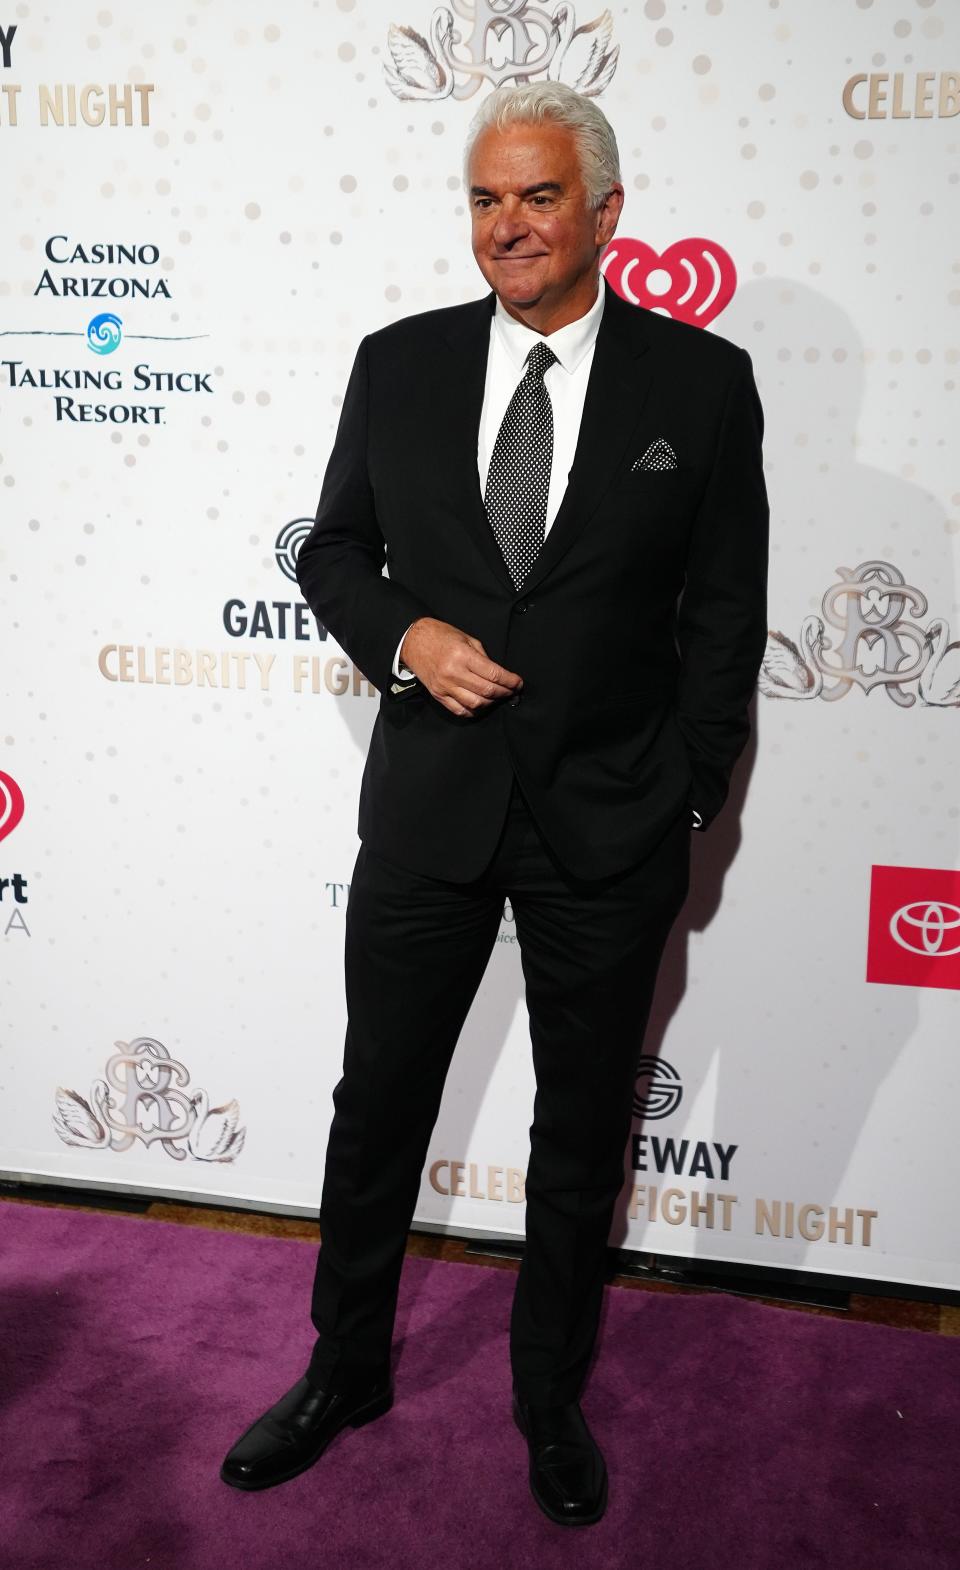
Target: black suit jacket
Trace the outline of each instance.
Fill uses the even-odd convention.
[[[730,772],[749,735],[748,707],[765,644],[768,513],[761,454],[763,418],[748,353],[723,338],[623,302],[604,281],[606,293],[574,460],[562,504],[520,593],[515,590],[485,514],[477,472],[477,442],[494,297],[405,318],[364,338],[357,352],[313,527],[299,551],[297,575],[306,602],[381,695],[360,790],[358,832],[370,849],[424,874],[458,882],[479,875],[496,846],[514,771],[554,855],[578,878],[600,877],[639,861],[676,820],[695,806],[706,829],[726,798]],[[409,622],[421,615],[436,616],[479,638],[490,656],[525,678],[521,696],[455,717],[418,682],[402,689],[391,673],[396,647]],[[634,461],[660,436],[671,444],[679,465],[670,471],[634,470]]]

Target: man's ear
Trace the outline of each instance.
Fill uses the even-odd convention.
[[[607,194],[601,207],[597,209],[597,242],[600,247],[606,245],[615,233],[624,203],[624,188],[618,183],[613,186]]]

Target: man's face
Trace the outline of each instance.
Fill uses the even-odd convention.
[[[515,123],[500,131],[490,126],[479,135],[470,155],[469,174],[473,254],[486,280],[507,307],[555,309],[593,274],[599,249],[612,237],[622,204],[623,188],[617,184],[601,209],[588,206],[573,133],[565,126],[548,121],[538,125]]]

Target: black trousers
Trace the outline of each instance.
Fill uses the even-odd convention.
[[[320,1209],[321,1240],[310,1315],[317,1334],[308,1371],[310,1381],[330,1389],[364,1368],[387,1363],[406,1239],[451,1057],[497,937],[506,896],[512,903],[525,985],[536,1083],[526,1184],[526,1246],[515,1289],[510,1326],[510,1356],[515,1385],[525,1400],[564,1402],[577,1400],[595,1341],[613,1209],[624,1179],[623,1155],[630,1128],[635,1075],[662,949],[689,887],[690,827],[685,811],[643,862],[602,880],[580,883],[560,867],[538,831],[515,780],[499,843],[484,873],[468,883],[447,882],[413,872],[359,847],[345,915],[345,979],[348,1016],[342,1077],[336,1087]]]

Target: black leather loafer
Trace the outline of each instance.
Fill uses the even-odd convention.
[[[314,1464],[337,1434],[347,1426],[357,1428],[390,1410],[394,1398],[389,1372],[366,1377],[344,1389],[326,1392],[311,1385],[305,1375],[243,1433],[227,1454],[219,1471],[223,1481],[239,1489],[254,1490],[267,1488],[293,1478]]]
[[[543,1406],[524,1402],[514,1393],[513,1404],[514,1418],[528,1445],[530,1489],[539,1507],[552,1521],[565,1525],[585,1525],[598,1522],[606,1509],[608,1485],[604,1458],[587,1426],[578,1403]]]

